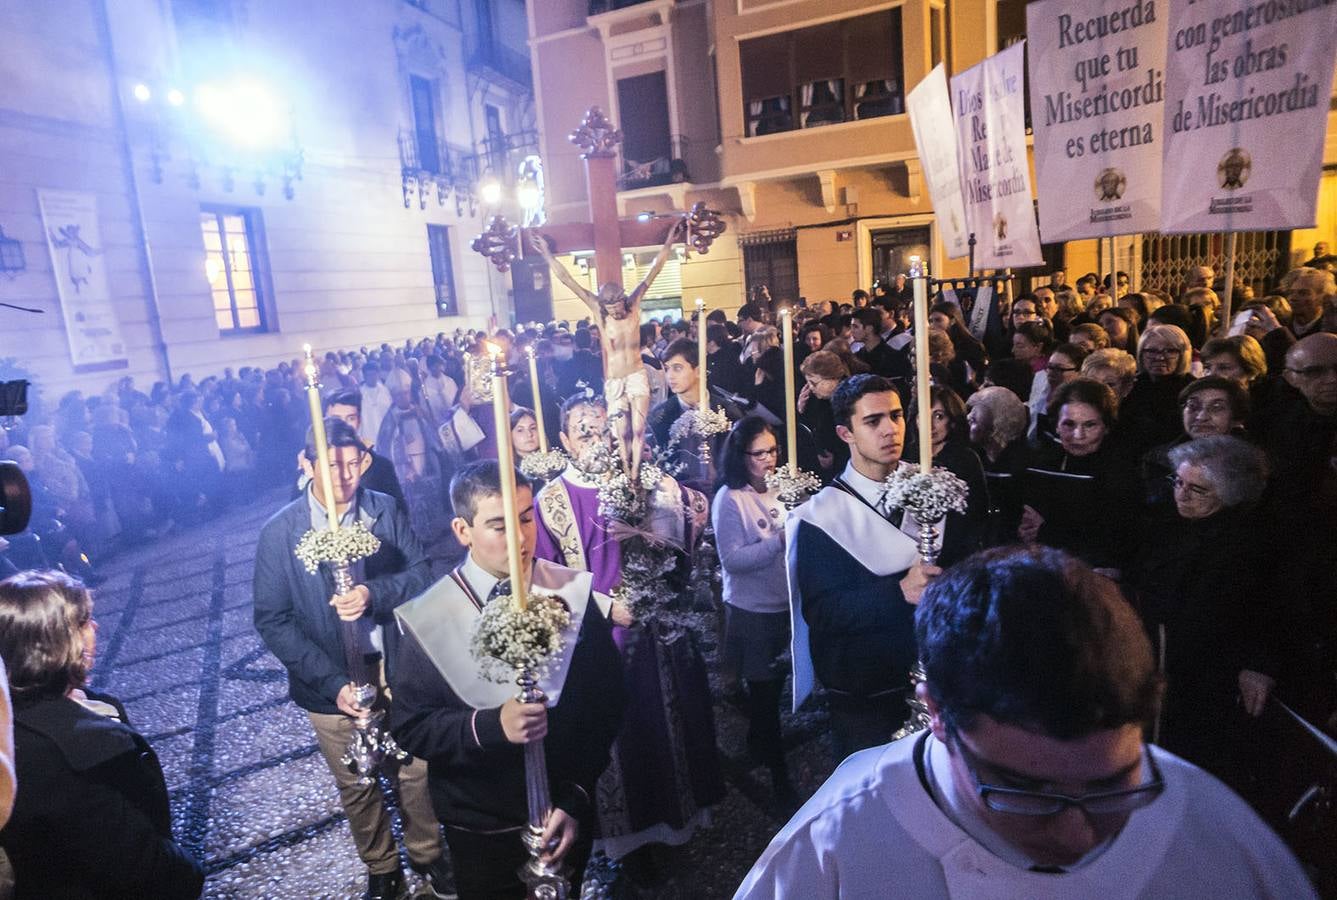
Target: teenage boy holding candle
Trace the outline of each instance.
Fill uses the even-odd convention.
[[[687,338],[681,338],[669,345],[664,354],[665,377],[672,395],[651,410],[649,417],[649,427],[659,449],[667,448],[670,444],[672,427],[683,414],[700,406],[705,387],[701,379],[703,374],[699,366],[700,348],[697,342]],[[698,441],[690,438],[680,442],[672,457],[672,462],[679,466],[678,480],[701,490],[709,490],[711,478],[708,468],[700,454]],[[717,456],[723,436],[717,435],[711,439],[711,452]],[[712,405],[707,394],[707,405]]]
[[[343,526],[360,520],[381,543],[379,551],[352,566],[356,586],[346,594],[336,595],[328,573],[309,574],[293,551],[307,530],[328,527],[327,502],[314,474],[318,448],[310,435],[301,463],[309,482],[304,494],[283,508],[262,529],[257,546],[254,579],[254,622],[263,642],[287,669],[290,697],[310,718],[321,751],[335,779],[358,853],[369,872],[367,900],[399,898],[403,880],[390,817],[377,784],[362,785],[340,760],[353,735],[353,720],[359,713],[346,667],[341,620],[359,622],[363,654],[391,662],[397,633],[393,625],[393,609],[419,593],[430,580],[428,559],[406,516],[392,497],[360,487],[372,459],[352,426],[339,418],[324,419],[334,502]],[[427,790],[427,767],[420,758],[398,766],[397,776],[405,842],[413,868],[425,874],[436,897],[454,897],[450,868],[442,856],[442,845]],[[376,666],[384,678],[386,667]]]
[[[942,570],[920,563],[916,541],[902,530],[908,516],[887,507],[883,498],[885,478],[900,465],[906,427],[904,411],[895,384],[879,375],[865,374],[847,378],[830,399],[838,437],[850,447],[851,459],[844,472],[809,500],[792,511],[785,525],[792,633],[795,710],[812,691],[815,677],[827,690],[838,757],[886,742],[906,717],[910,669],[916,658],[912,610],[928,581]]]
[[[516,472],[513,515],[506,515],[499,463],[489,460],[465,466],[452,478],[453,534],[469,552],[460,566],[398,612],[402,634],[395,672],[391,730],[402,748],[427,761],[431,803],[444,827],[462,897],[523,898],[526,890],[517,873],[529,856],[520,836],[528,820],[523,744],[543,739],[554,807],[543,836],[549,860],[569,864],[572,874],[571,896],[579,895],[579,880],[593,840],[595,783],[609,762],[610,747],[621,725],[625,698],[621,663],[606,619],[591,596],[591,575],[534,558],[536,531],[531,483]],[[471,629],[483,605],[510,591],[507,526],[520,532],[520,569],[530,573],[529,593],[556,594],[568,607],[573,618],[561,654],[540,683],[550,705],[519,703],[516,686],[483,679],[470,646]]]

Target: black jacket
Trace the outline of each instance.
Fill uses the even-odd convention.
[[[1151,448],[1170,442],[1183,433],[1182,415],[1178,400],[1179,394],[1194,378],[1191,374],[1165,376],[1154,380],[1144,373],[1137,376],[1133,388],[1120,405],[1117,431],[1131,446],[1137,458]]]
[[[863,348],[855,355],[870,367],[872,373],[885,377],[907,382],[914,377],[914,371],[907,353],[894,350],[885,342],[879,340],[876,346]]]
[[[1123,569],[1128,563],[1137,540],[1137,527],[1141,511],[1142,489],[1135,459],[1125,447],[1108,437],[1097,452],[1084,456],[1069,456],[1060,446],[1044,447],[1034,450],[1028,465],[1041,469],[1091,477],[1091,481],[1060,486],[1061,495],[1047,495],[1038,491],[1038,483],[1028,475],[1023,476],[1022,502],[1036,508],[1046,518],[1038,534],[1038,542],[1076,554],[1093,567]]]
[[[1284,660],[1283,637],[1291,628],[1291,616],[1284,606],[1291,587],[1284,589],[1266,545],[1259,537],[1266,530],[1255,511],[1237,506],[1200,520],[1188,520],[1174,514],[1153,520],[1146,529],[1126,582],[1164,667],[1167,685],[1163,706],[1160,745],[1223,778],[1231,778],[1242,735],[1235,730],[1242,721],[1237,704],[1239,671],[1246,669],[1281,678]]]
[[[14,868],[17,900],[83,900],[93,898],[176,900],[201,896],[204,869],[172,840],[168,795],[158,759],[143,737],[123,722],[98,714],[63,696],[16,703],[14,720],[17,791],[13,815],[0,836],[0,841]]]
[[[966,441],[948,440],[941,451],[933,457],[933,465],[945,468],[964,481],[969,491],[966,513],[949,513],[945,521],[945,530],[938,565],[945,567],[955,564],[983,547],[987,536],[991,503],[988,485],[980,458]]]
[[[737,343],[730,341],[723,347],[708,355],[707,362],[708,383],[713,387],[718,387],[737,394],[744,393],[751,383],[745,379],[745,370],[740,357],[740,349]]]
[[[483,832],[521,827],[528,819],[523,746],[509,743],[500,724],[500,708],[475,710],[456,695],[411,633],[401,638],[392,684],[394,699],[390,719],[392,734],[404,750],[428,762],[429,790],[437,817],[449,825]],[[592,820],[596,783],[609,762],[611,746],[621,726],[626,697],[621,661],[608,623],[591,598],[558,704],[548,709],[548,730],[544,745],[553,803],[588,827]]]
[[[876,577],[822,530],[808,522],[800,522],[796,534],[796,568],[802,612],[810,630],[810,649],[816,675],[825,688],[863,697],[907,687],[909,670],[916,660],[913,606],[906,602],[899,583],[905,572]]]
[[[825,485],[842,472],[849,460],[850,454],[849,446],[836,434],[834,418],[830,400],[810,396],[803,410],[799,413],[798,444],[799,467],[819,476]],[[824,453],[830,453],[833,459],[830,467],[822,469],[818,457]]]
[[[266,646],[286,666],[290,696],[298,706],[311,712],[337,714],[337,694],[349,681],[338,616],[329,602],[333,594],[333,581],[324,566],[318,574],[309,574],[293,551],[312,524],[309,503],[305,493],[275,514],[262,529],[257,546],[253,585],[255,626]],[[393,618],[394,608],[423,592],[430,580],[429,561],[404,512],[389,496],[360,488],[358,501],[361,509],[371,517],[370,531],[382,541],[379,551],[364,562],[363,582],[371,592],[370,614],[383,628],[387,668],[392,663],[398,631]]]
[[[647,418],[647,429],[653,436],[657,447],[662,450],[667,449],[670,443],[670,433],[673,425],[688,409],[676,395],[670,394],[666,399],[653,407],[650,411]]]

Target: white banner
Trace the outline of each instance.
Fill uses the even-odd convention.
[[[975,269],[1033,266],[1043,264],[1031,192],[1024,123],[1024,40],[950,79],[959,153],[963,168],[963,191],[968,229],[976,236]]]
[[[81,192],[38,190],[38,197],[64,321],[72,361],[75,366],[94,365],[126,361],[126,349],[112,301],[107,275],[107,267],[100,236],[95,195]]]
[[[1334,67],[1334,37],[1337,33],[1337,5],[1330,0],[1169,0],[1167,45],[1162,230],[1168,233],[1276,230],[1312,226],[1315,222],[1317,190],[1323,163],[1323,147]]]
[[[1155,0],[1124,0],[1115,7],[1106,0],[1043,0],[1027,5],[1030,93],[1041,234],[1047,243],[1155,231],[1160,227],[1166,17],[1164,5],[1158,17]]]
[[[961,172],[944,64],[939,63],[906,97],[906,105],[913,131],[918,154],[936,217],[940,235],[948,258],[968,256],[969,249],[964,204],[961,191]]]

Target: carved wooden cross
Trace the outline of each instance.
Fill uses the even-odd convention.
[[[598,106],[588,110],[579,127],[569,135],[569,140],[581,149],[586,168],[591,221],[544,226],[541,232],[554,253],[560,254],[589,249],[594,249],[594,263],[600,281],[621,283],[623,246],[660,245],[685,218],[688,224],[687,241],[692,250],[705,254],[713,242],[725,229],[725,224],[717,212],[699,203],[683,213],[644,221],[620,218],[617,203],[616,147],[622,142],[622,133],[607,118]],[[514,260],[523,254],[521,231],[499,216],[493,216],[486,231],[475,239],[471,248],[490,259],[500,271],[506,271]],[[632,311],[639,322],[638,301]]]

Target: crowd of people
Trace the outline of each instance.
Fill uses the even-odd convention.
[[[1337,734],[1337,289],[1328,259],[1290,271],[1266,297],[1237,284],[1228,322],[1210,269],[1192,271],[1180,296],[1133,288],[1127,275],[1054,277],[973,317],[969,292],[943,292],[929,309],[931,433],[917,435],[911,299],[905,280],[794,310],[798,466],[819,476],[823,490],[790,511],[767,479],[785,460],[785,319],[764,294],[729,315],[646,321],[639,330],[643,377],[606,383],[600,322],[444,334],[403,345],[328,352],[318,359],[338,516],[365,524],[383,543],[345,592],[297,565],[290,548],[330,515],[316,491],[301,360],[139,391],[125,378],[100,396],[65,395],[50,418],[14,429],[0,453],[27,472],[35,496],[33,523],[0,557],[11,570],[60,569],[93,584],[100,559],[284,485],[294,498],[262,531],[256,557],[255,627],[288,672],[292,700],[309,714],[369,874],[367,897],[398,897],[403,881],[387,808],[377,787],[360,784],[340,761],[360,707],[344,663],[352,640],[393,695],[388,726],[417,760],[399,769],[399,807],[410,860],[437,896],[515,896],[525,813],[522,744],[546,734],[555,811],[543,836],[548,860],[615,865],[648,891],[664,877],[664,848],[689,841],[724,794],[699,635],[646,634],[619,595],[627,567],[640,564],[609,514],[602,477],[616,461],[609,421],[644,384],[648,459],[659,463],[648,527],[681,552],[662,578],[684,592],[709,522],[720,562],[721,678],[748,713],[747,752],[769,771],[777,808],[792,812],[800,801],[786,764],[780,712],[789,677],[795,708],[822,686],[838,759],[886,744],[906,717],[916,658],[924,660],[933,746],[845,768],[775,841],[739,894],[817,897],[877,883],[878,861],[825,866],[847,826],[871,854],[888,822],[841,806],[873,779],[902,782],[924,766],[974,782],[986,807],[969,811],[949,784],[924,794],[951,822],[1020,871],[1069,874],[1102,854],[1133,811],[1165,794],[1194,797],[1194,821],[1248,815],[1167,752],[1214,775],[1264,813],[1280,756],[1255,725],[1274,697]],[[477,614],[508,577],[495,426],[479,363],[496,356],[510,363],[511,443],[519,461],[550,445],[568,453],[566,470],[518,480],[524,552],[536,579],[563,599],[581,631],[551,706],[519,702],[458,671],[462,647],[433,623]],[[14,678],[18,721],[54,722],[41,739],[58,742],[77,721],[107,722],[107,748],[134,749],[139,771],[100,791],[156,790],[162,775],[118,704],[85,691],[96,635],[88,591],[65,575],[21,573],[0,585],[0,653]],[[917,455],[919,442],[970,491],[938,528],[935,565],[920,561],[914,517],[886,504],[886,478]],[[120,830],[156,848],[137,875],[143,896],[195,896],[201,873],[174,849],[156,793]],[[1005,777],[1014,788],[990,786],[981,773],[1004,773],[1009,729],[1031,734],[1031,760],[1106,734],[1120,741],[1090,750],[1120,777],[1100,778],[1071,760],[1064,776]],[[996,812],[1046,817],[1102,797],[1120,825],[1051,837],[991,823]],[[1259,825],[1235,829],[1264,870],[1257,895],[1298,896],[1285,852]],[[700,378],[733,425],[706,453],[679,440],[678,421],[700,405]],[[30,834],[12,824],[0,837],[20,879],[60,885],[85,876],[51,870]],[[79,660],[37,677],[29,638],[9,639],[42,618]],[[19,743],[17,822],[50,821],[24,802],[23,779],[49,777]],[[699,372],[698,328],[706,329],[707,371]],[[459,561],[463,562],[433,584],[432,563]]]

